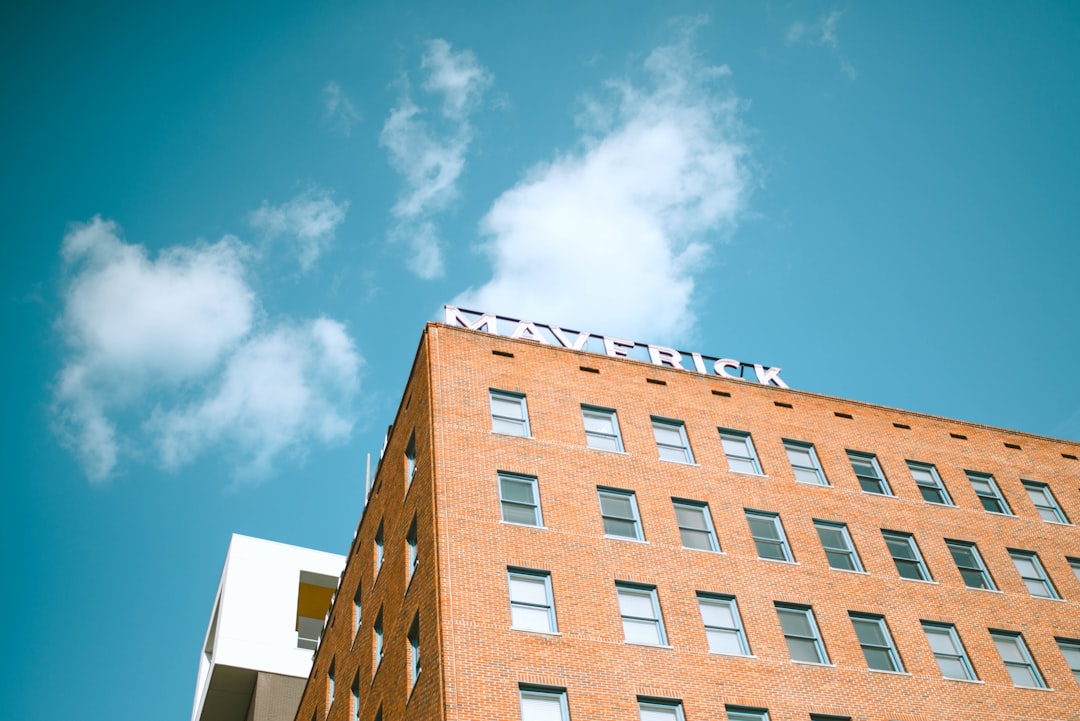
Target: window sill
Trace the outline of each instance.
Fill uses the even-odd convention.
[[[887,675],[909,677],[913,677],[912,673],[904,671],[891,671],[880,669],[867,668],[867,670],[872,673],[883,674]]]
[[[753,654],[740,654],[728,653],[709,651],[709,655],[726,658],[738,658],[757,659],[758,657]]]
[[[729,468],[727,472],[740,475],[767,479],[769,477],[767,474],[733,470]]]
[[[604,538],[608,539],[648,545],[650,543],[646,540],[642,539],[628,538],[630,537],[611,535],[605,534]]]
[[[828,488],[832,488],[831,484],[827,482],[821,483],[804,481],[800,481],[796,479],[796,483],[800,485],[809,487]]]
[[[670,459],[660,458],[657,459],[663,462],[679,465],[681,466],[700,467],[700,464],[696,463],[697,462],[678,461]]]
[[[666,649],[673,650],[674,646],[666,644],[653,644],[638,642],[624,641],[625,644],[628,645],[647,648]]]
[[[1069,603],[1068,599],[1060,598],[1055,598],[1039,596],[1034,596],[1029,594],[1030,598],[1039,600],[1056,602],[1063,603]]]
[[[893,498],[897,498],[896,494],[881,492],[876,492],[863,490],[862,492],[867,495],[871,495],[875,496]]]
[[[965,586],[966,589],[969,590],[985,592],[1004,595],[1004,592],[998,589],[992,589],[976,587]]]
[[[534,441],[535,437],[528,435],[523,435],[507,433],[504,433],[492,430],[488,432],[492,435],[496,435],[502,437],[512,437],[525,439]]]
[[[956,504],[952,503],[925,501],[926,504],[940,507],[944,507],[959,508]]]
[[[978,679],[965,679],[949,677],[944,677],[943,675],[942,679],[946,681],[950,681],[955,682],[973,684],[980,684],[985,685],[985,681]]]
[[[985,511],[987,514],[996,516],[1012,518],[1019,518],[1018,516],[1012,513],[997,512],[991,511]]]
[[[719,549],[715,550],[707,549],[703,549],[684,546],[681,546],[682,550],[686,550],[710,554],[723,555],[727,553]]]
[[[554,631],[540,631],[533,629],[522,628],[511,626],[510,630],[521,633],[526,633],[544,637],[559,637],[563,636],[562,632]]]
[[[872,574],[864,570],[845,569],[832,567],[830,565],[829,570],[849,574],[869,576]]]
[[[811,662],[792,659],[791,663],[799,665],[808,666],[820,667],[833,668],[837,668],[836,664],[825,662],[826,663],[818,662]]]
[[[1054,689],[1046,687],[1034,687],[1028,686],[1014,685],[1014,688],[1033,691],[1048,692],[1053,692]]]
[[[757,560],[773,563],[795,566],[801,565],[801,563],[796,561],[781,560],[779,559],[764,558],[759,556]]]
[[[626,456],[630,456],[630,454],[624,450],[612,450],[592,447],[587,445],[586,448],[587,450],[610,454]]]
[[[1041,519],[1046,523],[1053,525],[1064,526],[1070,527],[1076,525],[1072,523],[1065,521],[1050,521],[1045,519]],[[1048,689],[1042,689],[1045,690],[1050,690]]]
[[[929,585],[940,585],[940,583],[936,581],[932,580],[917,579],[913,579],[900,576],[900,580],[903,581],[919,583]]]
[[[547,526],[542,525],[538,525],[522,523],[511,522],[503,520],[499,520],[501,524],[506,525],[522,528],[530,528],[542,530],[549,530]]]

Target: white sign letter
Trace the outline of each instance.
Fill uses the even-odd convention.
[[[781,368],[777,367],[765,368],[761,365],[755,363],[754,367],[759,383],[767,385],[771,383],[776,386],[782,388],[788,388],[788,386],[779,376]]]
[[[542,343],[546,343],[533,323],[529,321],[519,321],[518,326],[510,337],[516,339],[522,339],[534,341]]]
[[[719,359],[715,362],[714,367],[715,373],[721,377],[739,379],[740,377],[736,375],[732,375],[726,372],[725,368],[732,368],[738,370],[742,364],[739,361],[731,359]]]
[[[648,345],[648,350],[650,357],[652,363],[656,365],[665,365],[676,368],[681,368],[682,354],[673,349],[659,346]]]
[[[691,355],[693,360],[694,366],[696,371],[702,374],[707,374],[707,370],[704,364],[703,358],[700,353],[693,352]]]
[[[555,326],[549,326],[550,331],[563,347],[571,348],[575,350],[581,350],[590,336],[588,332],[583,331],[578,333],[578,335],[572,346],[568,341],[563,330]]]
[[[489,314],[481,314],[480,318],[474,323],[470,323],[462,314],[458,308],[446,304],[445,309],[445,321],[447,325],[454,325],[455,323],[463,327],[474,330],[486,329],[487,333],[498,334],[496,316]]]
[[[613,357],[627,357],[629,351],[634,347],[635,343],[631,341],[605,336],[603,338],[606,354]]]

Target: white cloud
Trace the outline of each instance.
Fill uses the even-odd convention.
[[[279,206],[273,206],[264,200],[260,208],[250,213],[249,221],[254,228],[261,230],[270,238],[287,237],[295,244],[301,268],[306,271],[311,269],[320,256],[332,244],[336,230],[344,220],[349,206],[348,202],[335,203],[329,191],[313,187]]]
[[[398,243],[405,240],[409,255],[406,265],[421,278],[429,279],[443,275],[442,242],[433,218],[452,204],[458,193],[458,181],[465,167],[467,151],[473,139],[473,130],[469,119],[492,81],[491,75],[479,64],[474,54],[467,50],[454,52],[445,40],[437,39],[429,42],[421,61],[421,68],[426,74],[422,87],[430,94],[442,97],[437,117],[414,101],[407,86],[398,104],[387,117],[380,135],[380,144],[387,149],[391,166],[402,176],[403,185],[397,201],[391,210],[394,221],[388,235],[391,241]]]
[[[251,358],[282,357],[291,342],[302,362],[292,361],[293,373],[280,372],[272,389],[284,398],[302,396],[308,400],[294,407],[292,415],[268,402],[258,403],[253,393],[232,392],[248,404],[244,413],[219,413],[217,434],[237,442],[237,454],[251,469],[266,470],[268,460],[287,449],[299,451],[311,442],[334,442],[350,432],[349,406],[356,389],[360,359],[340,324],[323,318],[304,326],[269,325],[247,280],[248,248],[231,236],[216,243],[168,248],[151,259],[145,247],[123,241],[117,224],[95,217],[86,224],[73,224],[61,245],[65,269],[64,310],[57,324],[68,350],[54,387],[54,423],[63,441],[74,450],[91,481],[111,477],[122,458],[156,445],[162,449],[162,461],[174,467],[196,456],[203,446],[188,442],[184,456],[166,454],[168,425],[143,422],[154,405],[157,417],[181,417],[173,409],[207,404],[193,400],[236,385],[227,383],[247,361],[250,368],[261,367]],[[244,428],[229,427],[229,417]],[[263,412],[276,416],[260,421]]]
[[[328,81],[323,89],[324,111],[324,120],[337,126],[347,138],[350,134],[352,127],[362,120],[362,116],[355,108],[338,83],[333,81]]]
[[[834,9],[814,22],[795,21],[788,28],[785,39],[788,44],[794,44],[804,41],[814,45],[828,48],[831,54],[840,65],[843,72],[853,79],[857,76],[857,72],[851,63],[840,50],[837,28],[840,19],[846,11]]]
[[[563,324],[567,327],[658,341],[685,340],[696,322],[692,308],[696,278],[706,266],[710,251],[730,232],[742,212],[752,180],[740,120],[742,104],[725,85],[728,68],[706,66],[692,51],[689,34],[680,43],[654,50],[644,63],[649,82],[643,86],[624,81],[610,83],[611,99],[587,99],[581,123],[586,124],[579,148],[531,169],[520,183],[498,197],[480,224],[488,240],[483,248],[493,265],[493,278],[483,286],[465,291],[454,300],[454,305]]]

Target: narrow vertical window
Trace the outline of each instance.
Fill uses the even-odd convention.
[[[1068,524],[1068,519],[1054,497],[1047,484],[1024,480],[1022,483],[1031,501],[1042,519],[1046,522]]]
[[[1013,515],[1009,507],[991,475],[969,471],[965,472],[980,502],[986,511],[1000,514]]]
[[[653,645],[666,645],[666,638],[655,587],[617,583],[616,587],[621,618],[626,642]]]
[[[640,721],[683,721],[684,717],[681,702],[677,701],[653,699],[645,700],[639,698],[638,703]]]
[[[410,674],[410,689],[414,687],[421,670],[420,627],[419,616],[416,615],[411,625],[407,636]]]
[[[637,540],[643,540],[642,530],[634,493],[629,491],[599,488],[598,492],[605,535],[612,537],[627,538]]]
[[[1080,582],[1080,558],[1067,557],[1066,559],[1074,573],[1078,582]]]
[[[945,542],[967,587],[991,590],[997,590],[975,544],[967,542],[946,539]]]
[[[1036,597],[1056,599],[1060,598],[1044,569],[1036,553],[1022,550],[1008,549],[1009,554],[1013,561],[1016,568],[1031,596]]]
[[[503,522],[534,526],[542,526],[543,522],[538,495],[538,486],[536,477],[504,473],[498,474],[502,518]]]
[[[418,564],[417,535],[417,520],[415,515],[406,536],[408,555],[407,582],[411,580]]]
[[[557,633],[557,626],[549,572],[520,569],[509,569],[508,573],[512,628],[522,630],[549,633]]]
[[[414,430],[411,435],[405,450],[405,463],[406,467],[405,476],[405,485],[409,486],[415,474],[416,468],[416,436]]]
[[[766,709],[762,709],[734,706],[725,706],[725,711],[728,721],[770,721],[770,717]]]
[[[328,714],[335,700],[335,685],[336,659],[331,659],[327,674],[327,712]]]
[[[749,647],[734,597],[698,593],[698,603],[711,653],[734,655],[750,655]]]
[[[809,606],[792,605],[775,603],[777,612],[792,660],[809,663],[828,664],[829,660],[812,610]]]
[[[809,484],[827,486],[828,482],[815,451],[813,444],[799,441],[784,439],[783,443],[786,453],[795,475],[796,481]]]
[[[682,545],[687,548],[711,551],[719,551],[719,547],[709,513],[708,505],[702,502],[673,499],[674,510],[681,537]]]
[[[682,421],[655,417],[651,418],[654,435],[658,448],[659,457],[664,460],[693,464],[694,460],[690,447],[684,425]]]
[[[883,530],[882,534],[898,572],[901,577],[914,580],[927,581],[933,580],[912,535],[907,533]]]
[[[855,474],[862,490],[867,493],[883,495],[893,495],[875,455],[848,450],[847,453]]]
[[[362,580],[358,580],[357,588],[354,594],[353,615],[353,631],[354,641],[361,624],[362,604]]]
[[[730,471],[749,474],[762,475],[762,470],[750,434],[746,432],[721,428],[719,431],[723,448],[725,453]]]
[[[519,690],[521,717],[522,721],[568,721],[568,714],[566,694],[566,690],[541,687],[520,686]]]
[[[954,626],[947,623],[938,623],[923,621],[922,625],[929,644],[944,678],[967,680],[976,680],[975,672],[962,645]]]
[[[878,615],[849,612],[850,617],[865,658],[868,668],[876,670],[894,672],[904,672],[903,666],[890,633],[883,617]]]
[[[746,516],[759,558],[789,562],[795,562],[778,514],[767,512],[745,509]]]
[[[383,614],[382,609],[380,609],[373,626],[374,636],[374,655],[375,659],[374,666],[377,669],[383,657],[384,644],[383,623]]]
[[[828,561],[829,566],[835,569],[862,572],[863,568],[856,552],[848,530],[846,524],[834,522],[815,520],[814,524]]]
[[[1073,675],[1075,681],[1080,685],[1080,640],[1067,639],[1063,638],[1056,638],[1056,641],[1065,660]]]
[[[489,396],[493,432],[522,437],[530,437],[530,433],[526,399],[523,394],[494,389],[490,389]]]
[[[374,572],[373,576],[377,579],[379,573],[384,559],[384,526],[381,520],[374,539]]]
[[[351,708],[350,713],[353,721],[359,721],[360,715],[360,682],[359,671],[354,677],[351,689]]]
[[[618,452],[624,451],[615,410],[587,405],[581,405],[582,413],[588,448]]]
[[[906,462],[923,498],[926,502],[947,505],[954,505],[941,479],[935,466],[931,464],[912,461]]]
[[[990,635],[1015,686],[1023,687],[1046,688],[1046,685],[1034,662],[1020,633],[1004,631],[991,630]]]

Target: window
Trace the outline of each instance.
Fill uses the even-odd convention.
[[[616,537],[643,540],[635,497],[633,492],[614,489],[598,489],[598,493],[605,534],[610,537]]]
[[[582,405],[582,412],[587,444],[588,448],[619,452],[624,451],[615,410],[592,406]]]
[[[414,619],[407,636],[408,642],[409,665],[410,671],[410,687],[414,687],[421,669],[420,636],[419,616],[417,615]]]
[[[658,447],[659,457],[665,460],[692,464],[694,461],[683,422],[681,421],[652,417],[652,425],[655,439]]]
[[[640,721],[683,721],[684,717],[681,702],[676,701],[658,700],[645,700],[639,699],[638,702]]]
[[[1032,481],[1022,481],[1024,487],[1033,504],[1044,521],[1055,523],[1070,523],[1046,484]]]
[[[350,711],[353,721],[359,721],[360,715],[360,682],[359,671],[354,677],[351,689],[351,711]]]
[[[1080,559],[1077,558],[1067,557],[1067,561],[1074,573],[1078,581],[1080,581]]]
[[[417,521],[415,515],[406,536],[408,555],[407,582],[411,580],[418,564],[417,535]]]
[[[489,393],[493,432],[522,437],[530,437],[530,433],[526,400],[523,394],[491,389]]]
[[[780,521],[778,514],[760,511],[746,510],[746,517],[760,558],[790,562],[794,560]]]
[[[826,714],[817,714],[811,713],[809,717],[810,721],[851,721],[851,717]]]
[[[698,593],[698,603],[706,633],[710,652],[719,654],[740,655],[750,655],[750,651],[734,597]]]
[[[831,568],[852,571],[863,571],[860,560],[855,550],[847,528],[846,524],[819,520],[815,520],[814,524]]]
[[[784,439],[783,444],[797,481],[804,483],[827,486],[829,484],[824,474],[814,448],[813,444],[788,439]]]
[[[416,470],[416,440],[415,431],[413,431],[405,450],[406,473],[405,478],[406,486],[410,485]]]
[[[976,680],[975,673],[953,625],[945,623],[938,623],[923,621],[922,625],[929,644],[944,678],[968,680]]]
[[[626,642],[653,645],[667,645],[655,587],[616,583],[620,613]]]
[[[903,673],[904,669],[887,626],[883,617],[879,615],[865,614],[848,612],[869,669]]]
[[[954,505],[934,465],[912,461],[906,462],[924,500],[930,503],[949,505]]]
[[[335,679],[336,659],[332,658],[327,673],[327,714],[334,703],[335,695]]]
[[[791,605],[776,603],[776,608],[791,658],[796,661],[826,665],[829,661],[811,607],[805,606]]]
[[[861,487],[864,492],[883,495],[893,495],[875,455],[867,453],[862,453],[848,450],[847,454],[852,465],[854,472]]]
[[[375,665],[376,669],[381,662],[383,655],[383,644],[384,640],[383,629],[383,615],[381,607],[374,623],[374,643]]]
[[[1031,596],[1055,599],[1060,598],[1046,573],[1036,553],[1027,551],[1008,549],[1009,554],[1013,561],[1016,568]]]
[[[679,500],[673,500],[674,510],[682,541],[682,545],[686,548],[714,551],[720,551],[712,524],[707,504],[702,502]]]
[[[1080,641],[1071,639],[1057,638],[1056,640],[1060,650],[1077,683],[1080,684]]]
[[[719,428],[723,448],[726,455],[730,471],[751,474],[762,475],[762,470],[754,448],[750,434],[745,432]]]
[[[901,577],[914,580],[928,581],[932,580],[926,565],[911,534],[899,532],[882,530],[882,533],[889,551],[894,561],[898,572]]]
[[[374,539],[375,550],[374,569],[374,575],[376,579],[383,563],[384,557],[384,526],[381,520]]]
[[[974,543],[946,539],[945,542],[966,585],[971,588],[979,588],[991,590],[997,590]]]
[[[992,513],[1012,515],[1011,511],[991,475],[974,472],[966,471],[967,476],[976,494],[985,510]]]
[[[519,690],[522,721],[568,721],[568,713],[565,689],[536,688],[523,686]]]
[[[361,613],[362,609],[361,598],[362,581],[358,581],[358,585],[354,595],[353,622],[353,627],[354,641],[361,624]]]
[[[499,472],[499,481],[502,518],[503,522],[534,526],[543,526],[543,521],[538,496],[538,486],[536,477],[511,474]]]
[[[1012,632],[991,630],[990,634],[1006,668],[1015,686],[1025,687],[1046,688],[1046,685],[1033,660],[1020,633]]]
[[[522,630],[555,633],[557,628],[550,577],[549,572],[518,569],[508,569],[512,628]]]
[[[770,718],[767,710],[743,707],[729,706],[724,706],[728,721],[769,721]]]

